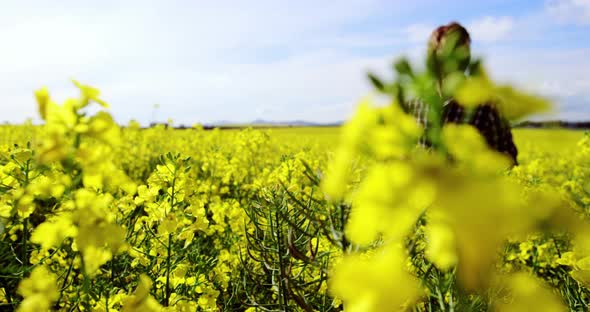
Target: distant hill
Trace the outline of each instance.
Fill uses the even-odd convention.
[[[251,122],[246,122],[242,123],[233,121],[227,121],[225,120],[202,124],[204,129],[211,129],[215,128],[226,129],[244,128],[248,127],[261,128],[284,127],[336,127],[342,125],[343,121],[338,121],[330,123],[311,122],[302,120],[286,121],[271,121],[260,119],[258,119]],[[173,126],[178,129],[185,129],[192,128],[192,126],[183,125]],[[157,125],[168,127],[168,125],[164,123],[151,123],[148,127],[153,127]]]
[[[251,122],[241,123],[230,121],[221,121],[204,124],[202,128],[207,129],[219,128],[222,129],[233,129],[250,127],[259,128],[288,127],[335,127],[340,126],[345,122],[341,121],[337,121],[329,123],[312,122],[303,120],[283,121],[273,121],[261,119],[257,119]],[[557,128],[580,129],[590,129],[590,121],[574,121],[551,120],[547,121],[525,121],[514,124],[513,127],[518,128]],[[182,125],[174,127],[181,129],[192,128]],[[152,124],[149,126],[154,126],[157,124]]]
[[[329,123],[325,123],[313,122],[303,120],[283,121],[275,121],[260,119],[256,119],[256,120],[249,122],[242,123],[229,121],[219,121],[205,124],[204,128],[208,129],[209,128],[233,128],[254,127],[258,128],[271,127],[326,127],[339,126],[344,122],[338,121]]]

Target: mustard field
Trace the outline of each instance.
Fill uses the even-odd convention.
[[[590,201],[590,137],[582,131],[554,129],[514,129],[520,165],[511,168],[505,156],[489,150],[480,136],[470,126],[448,125],[440,130],[445,153],[415,147],[422,132],[414,120],[393,105],[379,108],[362,103],[353,118],[340,128],[292,128],[221,130],[155,128],[141,129],[136,122],[120,128],[113,120],[97,89],[76,83],[81,95],[58,105],[44,88],[35,92],[43,125],[0,126],[0,309],[24,311],[390,311],[583,311],[590,305],[590,228],[587,223]],[[86,113],[87,106],[104,107],[96,114]]]

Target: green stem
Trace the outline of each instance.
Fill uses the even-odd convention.
[[[166,276],[165,297],[165,301],[164,305],[169,307],[169,301],[171,293],[170,288],[170,278],[171,252],[172,238],[172,234],[169,234],[168,237],[167,255],[166,264]]]
[[[438,286],[436,287],[438,302],[441,309],[441,311],[446,311],[445,307],[444,300],[442,293],[441,294],[439,287],[438,289]]]
[[[63,282],[61,286],[58,299],[55,304],[54,307],[57,309],[59,309],[59,304],[62,298],[65,291],[65,287],[69,276],[72,270],[74,262],[75,256],[73,256],[71,261],[66,274]]]
[[[340,228],[339,230],[341,234],[341,238],[342,250],[343,254],[345,254],[347,249],[348,249],[349,243],[345,235],[345,233],[344,229],[347,221],[348,208],[345,203],[341,203],[339,204],[340,212]]]
[[[21,266],[21,271],[24,277],[26,267],[28,262],[27,252],[28,230],[28,218],[23,219],[23,230],[22,245]]]
[[[84,259],[84,258],[81,253],[80,255],[81,259],[83,277],[83,281],[82,288],[84,293],[82,303],[85,309],[85,310],[90,311],[91,307],[89,301],[90,280],[90,279],[86,272],[86,267]]]
[[[285,265],[283,262],[283,247],[282,249],[283,239],[281,230],[279,214],[275,210],[275,226],[277,241],[278,252],[279,270],[280,270],[279,275],[280,279],[279,284],[280,285],[279,289],[280,295],[283,301],[284,308],[283,311],[288,311],[288,297],[286,281],[288,277],[286,275]],[[281,209],[278,206],[277,209]]]
[[[171,293],[170,286],[170,279],[171,259],[172,235],[173,234],[169,233],[168,238],[167,252],[166,263],[166,275],[165,298],[165,306],[169,306],[169,301]],[[175,192],[176,176],[177,170],[175,167],[174,174],[172,185],[171,195],[170,202],[170,212],[172,212],[174,206]]]
[[[24,277],[24,272],[26,267],[28,263],[27,248],[29,247],[27,246],[28,240],[28,217],[23,220],[23,228],[22,245],[21,266],[21,270]],[[29,172],[30,160],[27,160],[27,161],[24,167],[24,171],[25,177],[23,185],[23,187],[25,190],[29,183]]]

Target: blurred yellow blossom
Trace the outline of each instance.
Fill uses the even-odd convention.
[[[492,103],[497,106],[504,116],[511,120],[516,120],[535,113],[540,113],[548,111],[551,107],[550,102],[546,99],[519,91],[508,85],[496,85],[482,72],[481,74],[467,79],[464,82],[455,92],[455,97],[458,102],[467,107],[474,107],[483,103]]]
[[[506,297],[501,300],[497,300],[494,307],[494,311],[505,312],[537,311],[542,312],[556,312],[568,310],[558,296],[549,289],[542,285],[540,281],[525,273],[520,273],[504,278],[503,285],[508,293]]]
[[[358,311],[402,311],[405,304],[410,304],[419,297],[421,293],[418,280],[403,269],[404,257],[403,253],[397,246],[389,246],[368,256],[360,255],[352,255],[347,257],[334,267],[330,284],[330,289],[335,296],[343,300],[345,310],[353,312]]]
[[[27,312],[49,311],[52,303],[57,299],[59,295],[56,276],[48,271],[44,266],[37,266],[31,273],[29,277],[21,281],[18,287],[18,293],[24,297],[24,299],[16,311]]]
[[[150,291],[152,287],[152,283],[150,279],[145,275],[140,275],[139,282],[134,294],[123,300],[123,312],[148,312],[163,311],[163,307],[159,305],[157,301],[150,295]]]

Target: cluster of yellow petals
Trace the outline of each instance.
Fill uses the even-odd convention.
[[[551,193],[533,193],[504,174],[512,163],[507,156],[490,150],[476,129],[468,125],[448,124],[442,130],[442,139],[449,156],[415,149],[415,142],[421,133],[416,126],[408,126],[412,117],[404,114],[395,103],[385,109],[369,105],[366,99],[359,106],[357,113],[344,127],[341,144],[323,185],[325,193],[333,199],[348,198],[353,206],[346,229],[347,236],[353,243],[375,249],[365,255],[346,256],[333,272],[331,287],[334,294],[343,300],[346,308],[352,311],[397,311],[404,302],[415,300],[411,279],[400,264],[407,255],[397,251],[397,259],[387,258],[391,267],[383,267],[384,255],[402,244],[422,216],[426,219],[425,237],[426,243],[426,257],[441,270],[445,271],[455,267],[461,287],[469,291],[483,291],[489,287],[497,274],[496,268],[499,252],[508,238],[524,237],[528,234],[548,229],[570,229],[575,235],[583,236],[580,223],[566,203]],[[365,159],[369,166],[360,174],[360,182],[354,190],[350,188],[353,163],[359,159]],[[469,98],[471,92],[480,96],[486,95],[472,82],[468,82],[459,92],[459,97],[466,102],[483,100]],[[509,117],[516,118],[535,111],[542,106],[540,100],[530,99],[520,111],[507,112]],[[528,304],[533,295],[520,293],[523,277],[515,277],[515,306]],[[563,306],[553,296],[544,308],[548,311],[561,311]],[[521,100],[520,94],[504,90],[508,94]],[[506,95],[507,103],[514,99]],[[392,118],[386,118],[387,112],[391,113]]]

